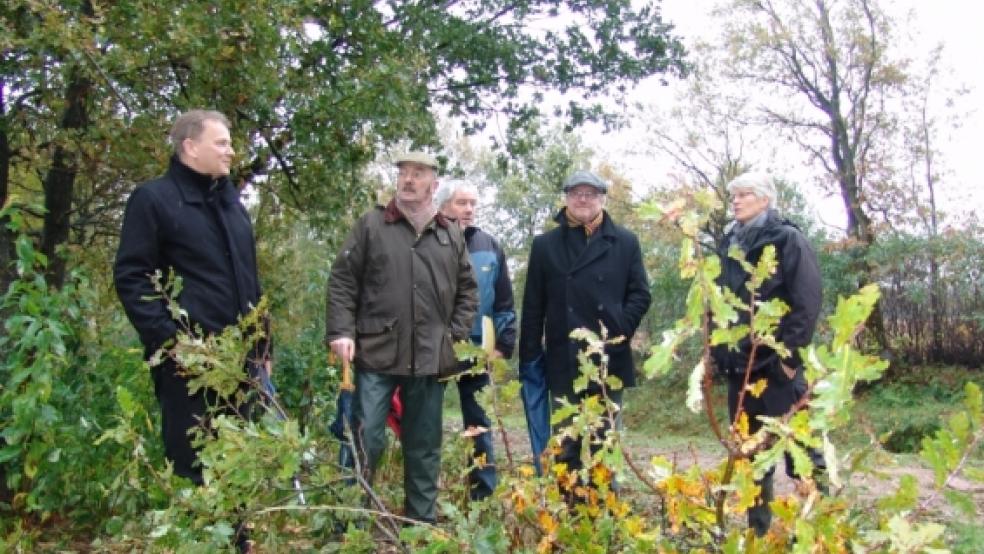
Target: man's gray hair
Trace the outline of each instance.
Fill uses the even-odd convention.
[[[216,121],[224,125],[227,129],[231,128],[230,122],[226,116],[220,112],[212,110],[207,110],[195,109],[181,114],[175,121],[169,133],[169,139],[173,147],[175,153],[181,154],[182,150],[182,144],[185,139],[194,139],[200,136],[204,130],[205,121],[211,120]]]
[[[434,196],[434,203],[438,209],[442,208],[446,202],[452,199],[459,190],[470,190],[478,193],[478,187],[470,181],[463,179],[449,179],[441,182]]]
[[[728,183],[726,187],[728,193],[733,193],[735,189],[751,190],[757,197],[767,197],[769,201],[769,208],[776,208],[776,202],[777,194],[773,177],[764,173],[748,172],[740,175]]]

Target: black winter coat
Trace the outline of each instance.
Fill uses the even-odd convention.
[[[632,232],[613,223],[606,211],[601,225],[576,259],[571,259],[567,234],[584,233],[583,228],[572,228],[566,223],[565,208],[556,215],[559,226],[534,238],[531,250],[521,318],[520,363],[531,362],[543,352],[545,357],[548,385],[554,395],[569,394],[573,381],[578,375],[577,353],[583,345],[569,337],[571,331],[581,327],[600,332],[599,320],[607,328],[609,337],[625,336],[625,341],[608,347],[610,374],[618,376],[625,386],[635,386],[634,366],[630,342],[651,302],[651,294],[638,240]]]
[[[765,281],[759,291],[759,300],[764,302],[778,297],[791,309],[780,321],[775,337],[790,350],[790,357],[781,361],[770,347],[760,346],[756,351],[753,372],[766,370],[766,374],[777,374],[779,361],[792,368],[799,368],[802,364],[798,350],[811,342],[822,303],[822,283],[816,254],[803,233],[791,222],[780,217],[776,211],[770,209],[762,226],[749,229],[742,240],[746,250],[746,260],[754,266],[758,263],[765,247],[770,244],[775,246],[778,265],[777,271]],[[744,302],[748,303],[751,295],[745,284],[749,277],[738,261],[729,258],[727,253],[734,236],[733,230],[728,230],[719,248],[722,270],[718,283],[734,292]],[[751,341],[747,338],[741,341],[737,351],[720,346],[714,348],[713,355],[718,369],[728,375],[743,375],[751,352]],[[738,324],[748,324],[749,312],[741,311]]]
[[[183,280],[178,300],[192,323],[206,333],[220,332],[257,304],[261,295],[252,225],[236,189],[228,178],[215,179],[195,172],[173,157],[166,175],[135,188],[128,201],[114,271],[115,286],[128,317],[138,332],[148,357],[178,331],[162,300],[146,301],[145,297],[156,295],[149,276],[159,269],[166,280],[170,269]]]

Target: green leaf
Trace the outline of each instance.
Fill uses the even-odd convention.
[[[723,345],[736,345],[749,334],[749,327],[744,324],[723,328],[716,328],[711,332],[710,343],[712,346]]]
[[[912,474],[903,474],[900,479],[896,490],[893,494],[878,499],[877,504],[879,508],[890,513],[896,513],[910,510],[915,507],[918,500],[919,493],[918,486],[918,481]]]
[[[943,494],[950,504],[966,517],[972,519],[977,519],[977,508],[976,503],[972,495],[964,492],[951,489],[944,489]]]
[[[22,447],[18,444],[12,444],[0,448],[0,463],[6,463],[10,462],[19,456],[21,452]]]
[[[868,318],[880,296],[880,292],[876,284],[870,284],[861,289],[855,294],[848,298],[839,297],[834,313],[828,319],[828,323],[834,334],[834,338],[831,344],[833,349],[836,350],[844,346],[849,346],[854,336]]]

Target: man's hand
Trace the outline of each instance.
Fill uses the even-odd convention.
[[[784,363],[780,363],[781,367],[783,371],[789,380],[793,380],[796,376],[797,371],[793,368],[791,368]]]
[[[341,359],[350,362],[354,359],[355,349],[355,345],[353,339],[346,337],[341,337],[330,342],[330,349]]]
[[[503,358],[503,354],[497,349],[493,349],[491,353],[489,355],[489,359],[498,359]]]

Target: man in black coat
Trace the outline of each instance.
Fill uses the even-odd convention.
[[[811,342],[822,303],[821,278],[816,254],[803,234],[793,223],[781,217],[774,208],[776,191],[771,178],[763,174],[745,173],[727,184],[735,220],[727,227],[719,252],[722,267],[719,283],[733,292],[746,304],[751,304],[751,293],[745,285],[750,277],[738,261],[728,256],[729,248],[737,246],[750,264],[756,265],[767,245],[775,246],[778,268],[757,291],[757,301],[765,302],[779,297],[790,309],[781,319],[775,337],[788,348],[790,356],[783,358],[767,346],[758,346],[752,359],[752,344],[747,336],[733,350],[724,345],[714,347],[713,358],[718,370],[727,377],[729,388],[729,415],[735,422],[741,400],[741,410],[748,418],[750,432],[755,434],[761,427],[759,416],[782,417],[803,397],[807,387],[798,350]],[[771,511],[768,504],[773,498],[773,467],[759,483],[761,490],[760,500],[747,513],[749,526],[760,536],[767,532],[771,524]],[[742,395],[746,371],[750,372],[748,383],[765,377],[767,386],[759,397],[748,394]],[[825,465],[819,452],[809,450],[814,466],[822,471]],[[791,458],[786,454],[786,472],[791,477],[796,477]],[[738,324],[749,324],[749,312],[741,312]]]
[[[624,337],[622,342],[606,347],[609,374],[617,376],[626,388],[636,385],[630,342],[652,300],[638,238],[630,231],[614,223],[604,208],[608,185],[590,171],[577,171],[564,181],[565,205],[556,216],[557,227],[534,238],[530,255],[522,308],[519,354],[521,368],[535,365],[538,358],[543,355],[546,381],[555,409],[560,405],[555,402],[562,398],[576,404],[585,398],[601,393],[595,385],[580,393],[574,393],[574,381],[579,375],[578,352],[584,345],[570,337],[571,331],[583,327],[599,333],[603,323],[609,338]],[[556,460],[572,470],[582,469],[580,441],[565,439]],[[616,404],[621,405],[622,390],[609,390],[605,392]]]
[[[162,300],[147,300],[156,294],[150,277],[159,270],[165,282],[171,271],[183,281],[177,301],[187,313],[190,323],[206,334],[219,333],[257,305],[261,295],[252,225],[237,190],[228,178],[233,155],[227,118],[215,111],[193,110],[178,117],[169,134],[175,152],[165,175],[136,187],[128,201],[114,268],[115,287],[131,323],[136,328],[148,359],[159,349],[171,345],[180,329]],[[173,359],[169,357],[152,369],[154,388],[161,410],[165,457],[173,463],[175,473],[201,485],[202,475],[189,431],[200,424],[209,406],[216,405],[214,391],[189,393],[187,380]],[[270,370],[267,341],[261,341],[253,351],[250,366]]]

